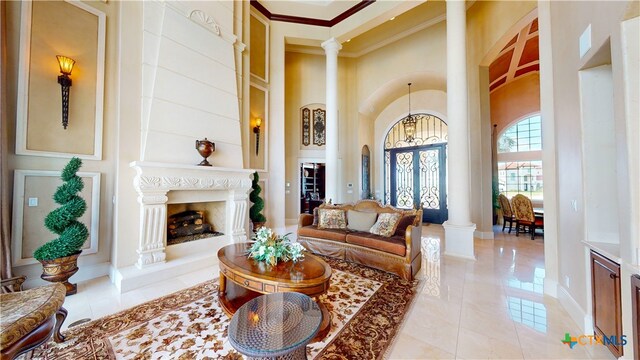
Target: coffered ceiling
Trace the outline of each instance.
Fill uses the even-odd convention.
[[[538,20],[534,19],[531,23],[527,24],[521,31],[512,38],[500,52],[496,58],[489,66],[489,72],[490,90],[492,91],[526,74],[539,71],[539,49]]]

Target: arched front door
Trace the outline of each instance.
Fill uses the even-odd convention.
[[[394,125],[387,135],[385,143],[385,202],[399,208],[410,209],[422,205],[424,222],[441,224],[448,219],[446,181],[446,155],[447,127],[446,123],[437,117],[429,114],[417,114],[412,116],[416,118],[414,136],[407,138],[405,128],[404,119]]]

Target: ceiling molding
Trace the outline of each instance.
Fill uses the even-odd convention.
[[[272,21],[278,21],[325,27],[331,27],[350,17],[366,7],[374,3],[377,0],[362,0],[357,4],[330,20],[326,20],[304,17],[272,13],[257,0],[250,0],[250,4],[267,18]]]

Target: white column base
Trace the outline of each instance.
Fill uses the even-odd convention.
[[[476,228],[476,224],[460,225],[450,224],[447,220],[443,225],[445,232],[445,250],[444,255],[449,256],[472,260],[476,260],[474,252],[474,232]]]

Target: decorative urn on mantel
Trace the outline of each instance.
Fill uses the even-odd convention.
[[[215,150],[215,143],[211,142],[206,137],[202,140],[196,140],[195,144],[195,148],[204,159],[197,165],[201,166],[212,166],[207,159]]]

